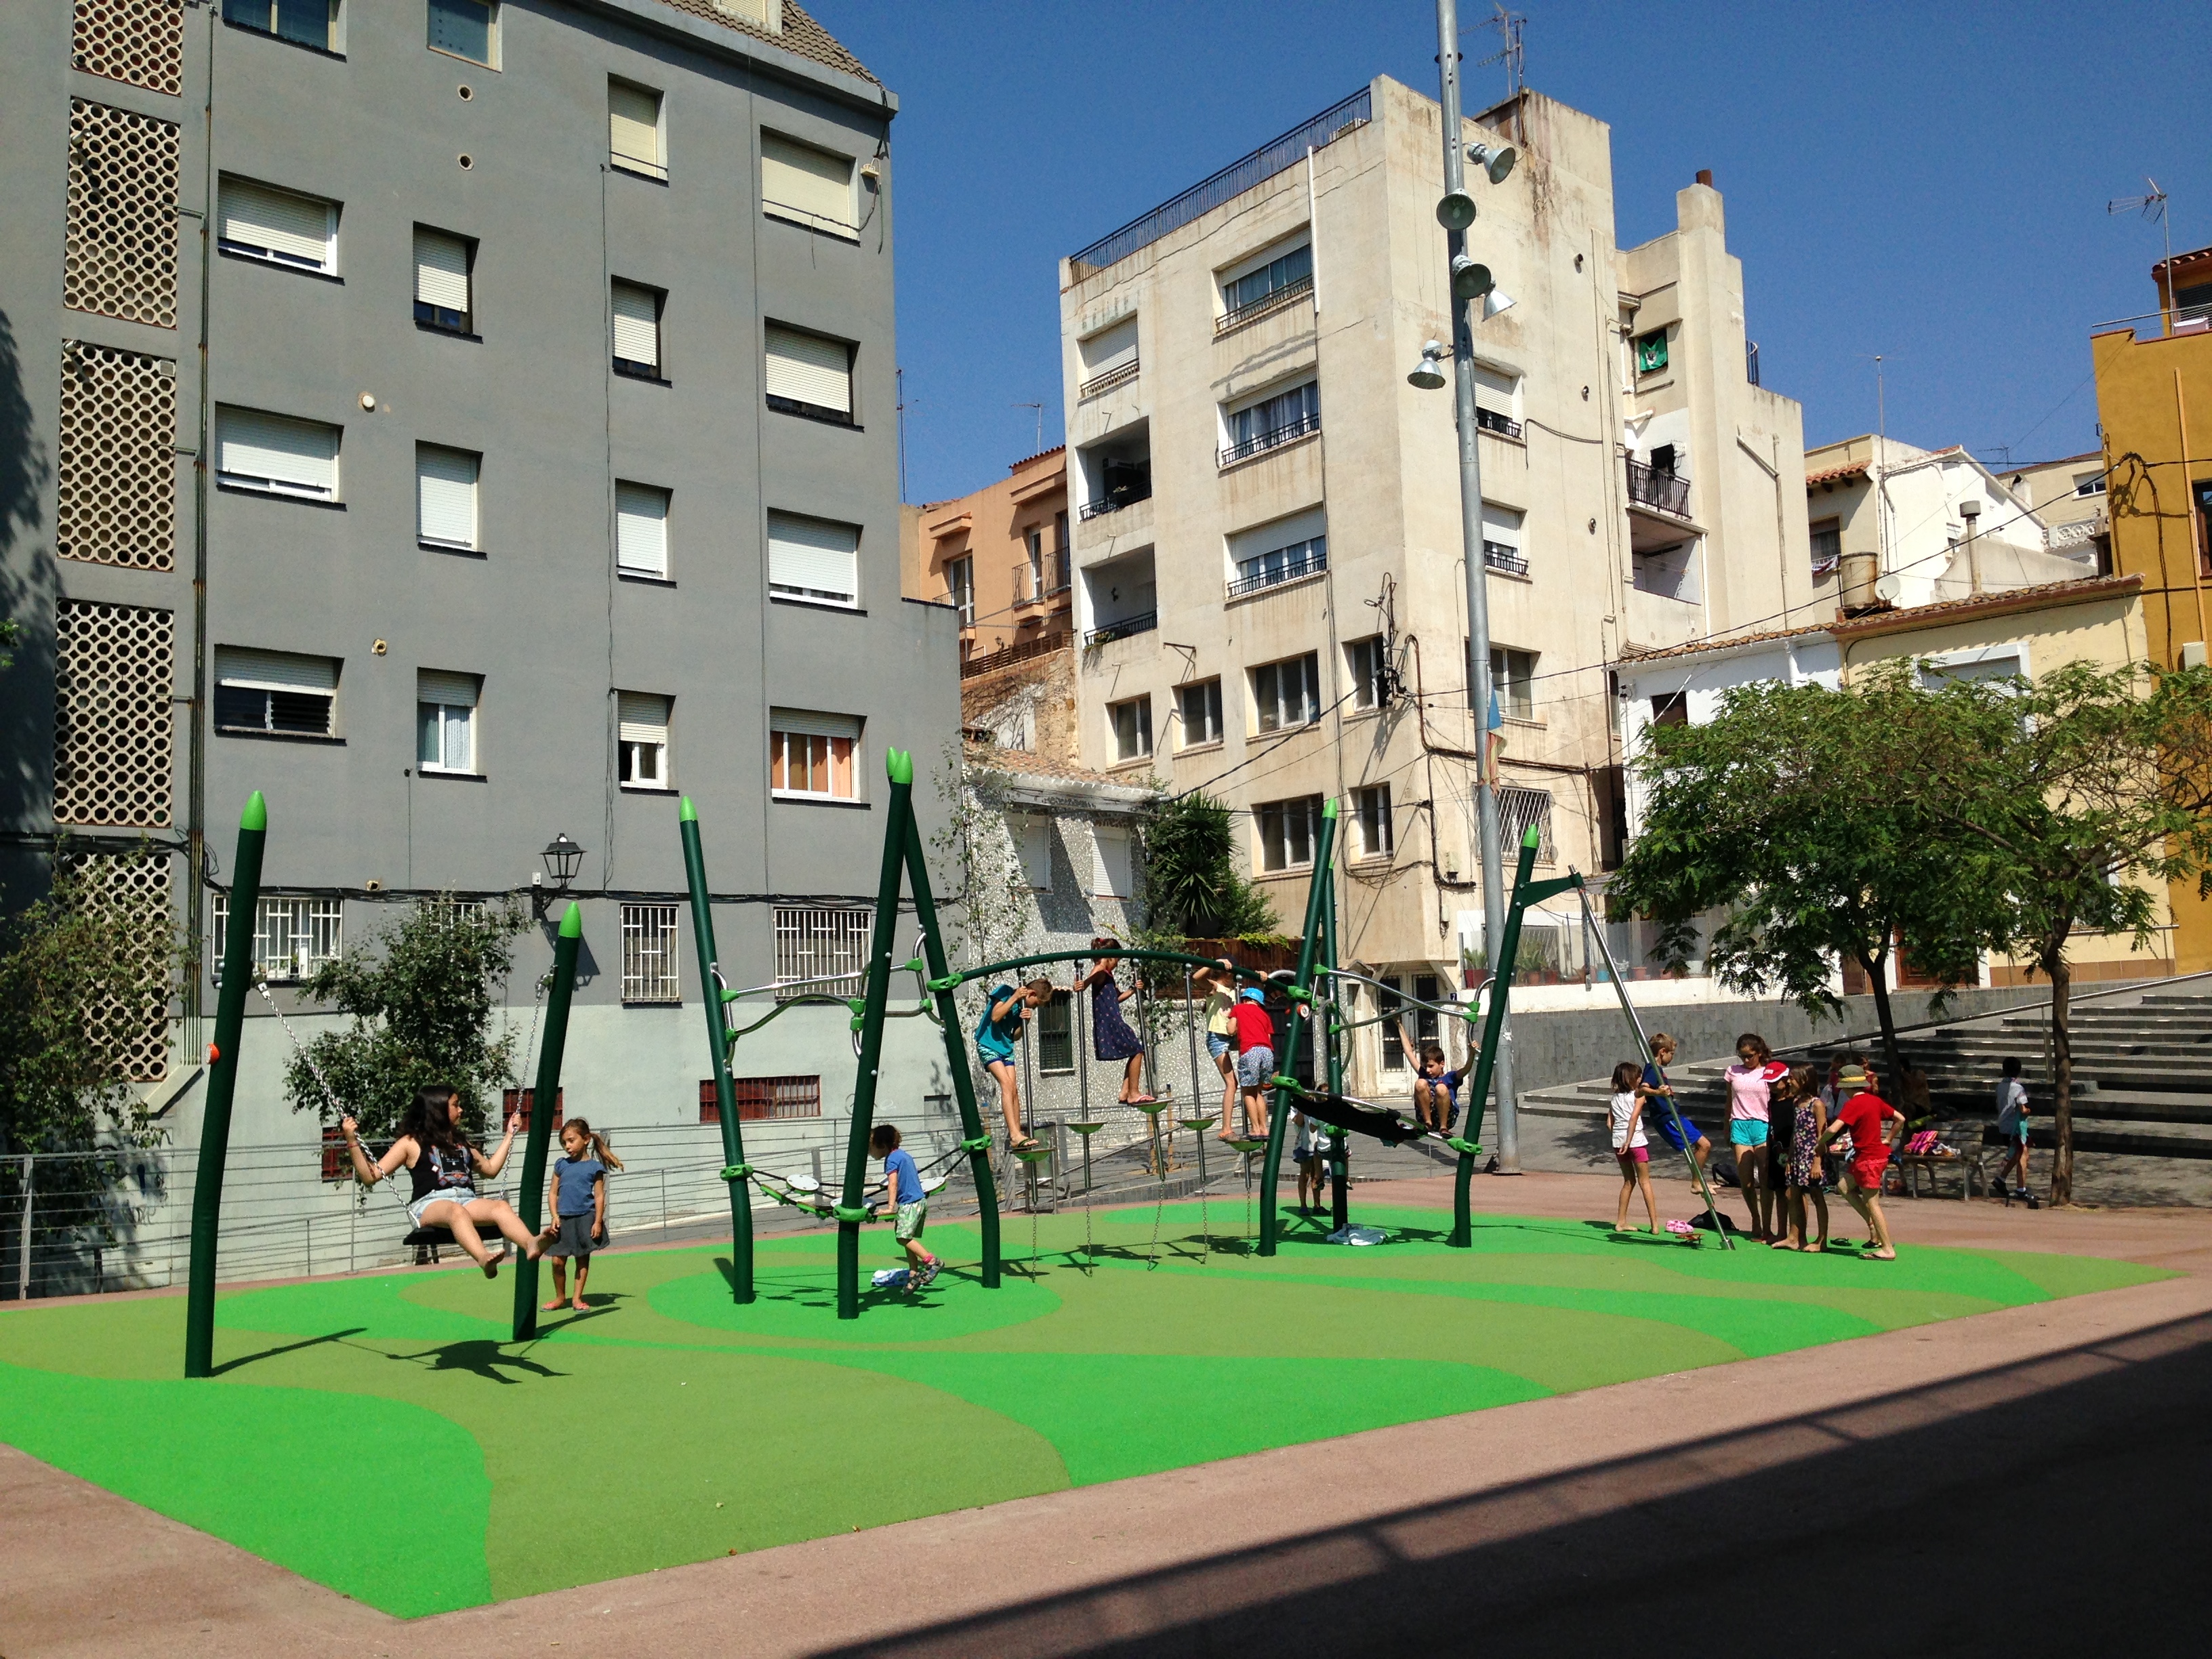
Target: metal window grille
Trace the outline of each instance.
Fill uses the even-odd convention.
[[[1381,1035],[1381,1070],[1385,1073],[1401,1074],[1407,1070],[1405,1056],[1399,1042],[1399,1026],[1391,1020],[1402,1011],[1402,981],[1397,975],[1382,976],[1376,994],[1376,1014],[1386,1022],[1376,1028]]]
[[[343,953],[343,902],[335,897],[262,896],[257,903],[252,959],[258,973],[270,983],[295,983],[305,980],[315,968]],[[214,894],[210,902],[211,971],[219,986],[228,926],[228,894]]]
[[[1552,796],[1548,791],[1500,785],[1498,791],[1501,842],[1506,858],[1514,858],[1529,827],[1535,826],[1539,836],[1537,861],[1541,864],[1553,864],[1555,857],[1552,830]]]
[[[534,1109],[535,1088],[510,1088],[502,1091],[502,1115],[510,1115],[519,1111],[526,1115]],[[565,1090],[557,1090],[551,1126],[553,1139],[557,1142],[559,1131],[565,1120]]]
[[[676,906],[672,904],[623,904],[621,908],[622,974],[622,1000],[626,1003],[673,1003],[680,1000]]]
[[[64,300],[67,307],[170,329],[177,322],[179,125],[77,98],[70,105]]]
[[[57,612],[54,761],[55,819],[61,823],[154,828],[171,823],[173,763],[172,705],[173,613],[167,611],[64,600]]]
[[[184,0],[75,0],[71,64],[90,74],[171,95],[180,94]]]
[[[1056,990],[1037,1012],[1036,1027],[1037,1042],[1036,1062],[1039,1072],[1048,1074],[1071,1073],[1076,1069],[1072,1024],[1072,998],[1067,991]]]
[[[172,569],[175,546],[176,365],[173,361],[67,339],[64,342],[58,451],[56,549],[60,556],[151,570]]]
[[[785,987],[778,992],[779,1000],[806,994],[856,996],[861,994],[873,923],[872,910],[856,908],[776,907],[774,913],[775,977]]]
[[[438,912],[442,920],[450,924],[477,921],[483,918],[487,912],[489,901],[482,900],[428,899],[420,901],[422,909]]]
[[[776,1120],[818,1117],[822,1115],[821,1078],[817,1075],[732,1079],[733,1095],[741,1121]],[[711,1079],[706,1095],[702,1098],[711,1098]]]
[[[82,902],[124,923],[126,958],[135,984],[130,995],[105,1001],[85,1011],[87,1028],[116,1078],[131,1082],[160,1080],[167,1073],[170,1006],[174,985],[170,857],[167,851],[76,854],[66,860],[66,869],[79,884]]]

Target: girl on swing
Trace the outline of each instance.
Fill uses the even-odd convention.
[[[359,1141],[356,1119],[345,1115],[340,1123],[358,1181],[371,1188],[404,1164],[412,1176],[412,1195],[407,1212],[416,1228],[448,1228],[456,1243],[480,1266],[488,1279],[496,1278],[505,1244],[495,1251],[483,1242],[484,1228],[513,1242],[532,1261],[540,1255],[545,1242],[532,1234],[506,1200],[483,1198],[476,1189],[477,1177],[496,1177],[507,1162],[522,1116],[519,1111],[507,1116],[504,1139],[489,1157],[472,1145],[460,1127],[464,1106],[458,1091],[449,1085],[433,1084],[420,1090],[404,1121],[401,1134],[384,1157],[372,1164]]]

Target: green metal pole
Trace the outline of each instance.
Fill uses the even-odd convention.
[[[843,1202],[834,1210],[837,1221],[837,1316],[842,1320],[859,1317],[859,1231],[866,1212],[863,1202],[896,921],[908,835],[911,825],[913,767],[910,753],[890,750],[886,757],[890,800],[860,1026],[861,1044],[849,1138]]]
[[[963,1146],[969,1152],[979,1209],[978,1219],[981,1242],[981,1282],[985,1288],[999,1288],[1001,1280],[1000,1224],[991,1153],[993,1136],[982,1125],[954,992],[949,988],[935,993],[939,1018],[963,1129]],[[915,901],[922,939],[923,958],[930,981],[942,981],[949,973],[918,823],[908,811],[905,859],[908,886]]]
[[[1350,1226],[1348,1210],[1348,1135],[1338,1127],[1328,1126],[1332,1224],[1334,1231]],[[1327,1060],[1327,1087],[1332,1094],[1341,1096],[1344,1091],[1344,1072],[1340,1011],[1334,977],[1328,979],[1329,995],[1320,1011]],[[1323,957],[1326,967],[1333,971],[1339,967],[1335,883],[1332,872],[1323,917]]]
[[[736,1304],[750,1304],[755,1299],[750,1192],[729,1066],[730,1046],[701,835],[693,803],[687,795],[679,805],[679,830],[685,865],[718,1115],[725,1159],[723,1176],[728,1186],[732,1219],[732,1292]]]
[[[191,1220],[185,1364],[186,1378],[204,1378],[211,1376],[218,1231],[245,1002],[253,973],[252,949],[268,812],[263,793],[255,790],[244,806],[234,866],[214,1038],[210,1048],[208,1087],[203,1116]]]
[[[1315,853],[1315,872],[1310,887],[1289,1027],[1285,1054],[1278,1058],[1279,1075],[1294,1076],[1297,1052],[1310,1012],[1313,971],[1320,945],[1338,818],[1338,803],[1333,797],[1324,801]],[[1258,1255],[1273,1257],[1277,1252],[1277,1194],[1282,1147],[1291,1095],[1288,1088],[1277,1088],[1261,1176]]]
[[[558,1099],[565,1042],[582,933],[580,908],[572,900],[561,923],[556,940],[552,982],[549,994],[538,1068],[533,1094],[517,1212],[526,1226],[536,1232],[544,1219],[542,1207],[551,1122]],[[512,1340],[519,1343],[537,1336],[538,1264],[526,1255],[516,1268]]]
[[[1455,1248],[1471,1248],[1471,1183],[1482,1123],[1485,1097],[1489,1089],[1505,1017],[1523,912],[1539,843],[1538,830],[1533,823],[1524,834],[1519,854],[1511,902],[1504,930],[1498,960],[1492,964],[1492,999],[1475,1071],[1468,1085],[1468,1119],[1465,1134],[1455,1142],[1459,1154],[1455,1176],[1455,1218],[1448,1245]]]

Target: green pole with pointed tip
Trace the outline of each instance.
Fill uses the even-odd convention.
[[[219,1223],[245,1003],[253,975],[252,949],[268,812],[263,793],[255,790],[243,807],[230,892],[214,1036],[208,1056],[209,1077],[202,1121],[191,1219],[185,1361],[186,1378],[205,1378],[211,1375]]]
[[[549,1141],[558,1097],[566,1036],[582,936],[582,921],[579,904],[570,902],[556,939],[552,982],[549,994],[538,1068],[532,1097],[520,1188],[515,1208],[524,1224],[535,1232],[541,1226]],[[537,1335],[538,1263],[526,1257],[518,1265],[515,1276],[513,1340],[528,1341]]]
[[[892,750],[886,756],[890,799],[870,955],[866,971],[860,1049],[849,1138],[842,1204],[834,1208],[837,1223],[837,1317],[848,1320],[859,1317],[859,1229],[865,1216],[864,1197],[899,901],[912,809],[913,766],[910,753]]]
[[[679,805],[679,830],[686,871],[702,993],[732,1214],[732,1292],[736,1304],[750,1304],[755,1298],[750,1189],[745,1171],[741,1131],[730,1072],[730,1046],[701,835],[693,803],[687,795]]]
[[[1479,1057],[1468,1091],[1468,1121],[1464,1136],[1454,1142],[1459,1154],[1455,1177],[1455,1218],[1449,1246],[1471,1249],[1471,1182],[1482,1124],[1485,1099],[1490,1086],[1504,1025],[1522,921],[1539,844],[1538,829],[1532,823],[1524,834],[1519,852],[1512,897],[1502,935],[1498,960],[1492,964],[1492,996]]]
[[[1338,820],[1338,803],[1333,796],[1324,801],[1314,854],[1314,872],[1310,889],[1285,1051],[1277,1060],[1279,1075],[1294,1076],[1297,1054],[1311,1016],[1313,970],[1320,950]],[[1277,1252],[1277,1202],[1282,1149],[1292,1097],[1289,1089],[1277,1088],[1263,1161],[1257,1255],[1273,1257]]]

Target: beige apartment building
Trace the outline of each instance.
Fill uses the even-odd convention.
[[[2031,508],[2047,527],[2049,544],[2052,551],[2080,556],[2085,549],[2097,560],[2100,570],[2112,569],[2111,540],[2106,457],[2100,450],[2046,461],[2000,469],[2010,492]]]
[[[1433,215],[1443,178],[1437,104],[1385,77],[1067,261],[1060,268],[1081,740],[1087,765],[1214,793],[1242,815],[1250,862],[1286,926],[1298,922],[1322,799],[1345,802],[1339,897],[1343,953],[1417,994],[1478,972],[1481,924],[1456,447],[1451,394],[1407,384],[1425,340],[1450,338],[1443,234]],[[1722,198],[1705,178],[1677,193],[1677,229],[1635,249],[1616,246],[1608,127],[1553,100],[1526,93],[1465,123],[1465,138],[1518,146],[1522,161],[1500,185],[1479,185],[1471,249],[1496,275],[1495,314],[1477,325],[1486,580],[1503,729],[1502,802],[1508,842],[1536,825],[1545,872],[1601,871],[1619,856],[1621,753],[1607,663],[1630,653],[1813,618],[1820,606],[1808,555],[1800,406],[1759,386],[1746,335],[1741,265],[1726,249]],[[1356,1067],[1367,1084],[1396,1067],[1370,1028]]]

